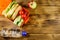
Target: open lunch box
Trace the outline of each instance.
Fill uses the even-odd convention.
[[[26,31],[21,31],[20,27],[24,24],[26,24],[28,22],[29,19],[29,11],[25,8],[18,4],[16,1],[13,1],[9,3],[9,5],[2,11],[2,16],[4,16],[5,18],[8,18],[13,24],[18,25],[16,26],[17,28],[15,28],[14,27],[9,29],[9,28],[6,29],[6,28],[3,28],[2,30],[0,30],[0,36],[2,36],[2,37],[21,37],[21,36],[26,36],[27,35],[27,32]],[[19,28],[19,29],[18,29]]]

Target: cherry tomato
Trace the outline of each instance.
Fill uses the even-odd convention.
[[[27,12],[24,13],[26,14],[24,15],[29,16],[29,13]]]
[[[27,9],[23,8],[24,13],[30,14],[29,13],[29,11]]]
[[[19,14],[22,15],[24,14],[24,11],[20,10],[22,11],[19,11]]]
[[[23,15],[21,15],[23,19],[27,17],[25,14]]]
[[[23,19],[25,24],[28,22],[29,18],[29,11],[27,9],[23,8],[21,8],[23,9],[19,11],[19,16],[20,14]]]

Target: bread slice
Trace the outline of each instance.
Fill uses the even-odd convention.
[[[13,21],[15,19],[20,9],[21,11],[22,7],[20,6],[19,5],[13,14],[11,18]]]

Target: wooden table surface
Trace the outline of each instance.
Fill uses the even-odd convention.
[[[28,23],[23,26],[23,30],[27,31],[29,34],[29,36],[28,37],[14,38],[8,38],[6,39],[2,37],[0,37],[0,40],[60,40],[60,0],[35,0],[37,3],[38,4],[36,9],[29,9],[28,7],[28,10],[30,10],[30,19]],[[8,23],[10,22],[8,22],[7,21],[5,25],[4,23],[4,27],[7,26],[11,26],[13,25],[10,23],[11,25],[7,25],[7,24]],[[0,25],[3,25],[4,22],[5,21],[0,21]],[[0,19],[2,19],[1,16]]]

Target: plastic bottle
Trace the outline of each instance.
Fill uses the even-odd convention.
[[[11,30],[2,30],[0,31],[0,35],[3,37],[22,37],[23,35],[23,37],[27,36],[27,32],[26,31],[22,31],[13,29]]]

